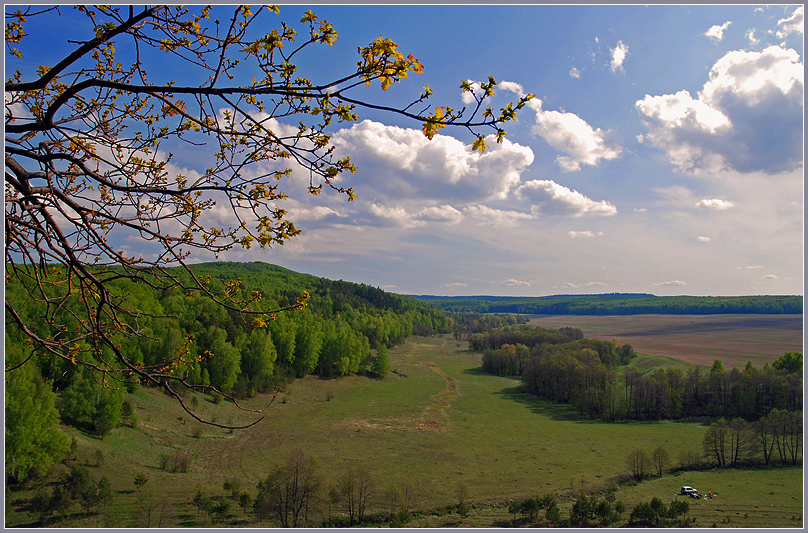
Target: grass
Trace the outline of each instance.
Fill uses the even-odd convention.
[[[95,450],[103,450],[105,465],[88,467],[94,480],[106,474],[116,493],[112,511],[107,515],[75,516],[59,526],[145,526],[143,508],[132,480],[142,471],[150,477],[143,489],[155,491],[170,503],[169,526],[206,526],[190,503],[195,486],[199,483],[213,496],[224,498],[223,481],[234,476],[255,495],[255,485],[297,448],[318,459],[325,477],[333,484],[349,467],[361,463],[371,471],[380,494],[392,481],[410,479],[416,488],[414,507],[425,512],[411,526],[457,525],[459,517],[444,510],[456,503],[455,490],[459,483],[467,485],[474,508],[461,526],[508,525],[507,500],[551,492],[561,494],[599,490],[626,473],[625,456],[638,446],[650,453],[656,446],[663,445],[674,459],[680,450],[700,448],[704,425],[677,422],[605,423],[578,418],[570,408],[536,399],[517,391],[518,380],[482,374],[478,354],[467,351],[467,344],[449,338],[414,338],[391,350],[391,368],[397,372],[382,381],[356,375],[334,381],[310,377],[292,382],[267,410],[265,420],[248,429],[233,431],[206,427],[195,437],[198,425],[165,395],[142,388],[130,396],[140,422],[137,429],[120,427],[102,441],[65,427],[66,433],[79,439],[79,463],[95,464]],[[683,483],[719,493],[721,499],[692,505],[699,525],[741,525],[741,516],[753,527],[794,527],[801,523],[802,468],[764,470],[696,472],[647,481],[618,492],[628,507],[657,495],[668,501]],[[254,421],[255,413],[242,413],[226,402],[216,405],[200,394],[199,405],[203,415],[228,424]],[[32,491],[12,493],[6,516],[6,526],[36,526],[36,517],[25,508]],[[159,455],[178,450],[188,451],[192,458],[190,473],[172,474],[158,469]],[[232,502],[229,526],[249,526],[237,504]],[[269,400],[266,396],[245,402],[248,408],[264,408]],[[562,501],[562,516],[567,516],[570,500]],[[746,494],[753,485],[763,496]],[[731,524],[720,523],[731,511]],[[799,511],[800,523],[791,520]]]

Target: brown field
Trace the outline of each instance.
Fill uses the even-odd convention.
[[[803,342],[803,315],[644,315],[622,316],[562,316],[530,315],[530,324],[548,328],[573,327],[580,328],[587,337],[606,339],[617,337],[621,342],[633,344],[635,351],[644,354],[670,357],[694,364],[709,367],[715,359],[721,360],[725,368],[742,367],[749,361],[759,367],[772,362],[789,350],[802,352]]]

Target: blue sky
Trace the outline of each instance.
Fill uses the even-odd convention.
[[[295,173],[286,187],[291,199],[284,204],[302,235],[280,248],[231,252],[219,259],[268,262],[324,277],[366,283],[399,293],[459,295],[533,295],[624,292],[706,295],[803,294],[803,20],[800,6],[316,6],[311,10],[334,25],[340,37],[336,45],[300,65],[316,82],[351,70],[357,58],[356,49],[382,34],[398,43],[401,51],[421,59],[426,71],[383,93],[373,87],[361,95],[380,104],[410,102],[426,83],[435,91],[431,104],[463,107],[460,80],[484,81],[490,74],[500,83],[491,104],[495,109],[527,92],[537,96],[507,128],[507,141],[481,154],[472,153],[470,135],[447,127],[429,143],[416,124],[403,117],[360,109],[360,122],[332,133],[338,152],[351,155],[359,170],[343,183],[356,189],[359,199],[349,203],[337,195],[306,196],[307,175]],[[308,6],[282,6],[280,18],[295,23]],[[178,169],[198,163],[190,152],[174,161]]]

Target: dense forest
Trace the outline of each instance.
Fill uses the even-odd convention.
[[[428,296],[415,296],[420,300],[431,303],[445,310],[455,312],[502,313],[557,315],[620,315],[653,314],[802,314],[803,296],[747,296],[729,297],[657,296],[650,294],[598,294],[594,295],[563,295],[532,298],[528,297],[506,297],[484,296],[456,297]]]
[[[372,369],[374,362],[373,348],[396,345],[413,333],[427,335],[452,331],[453,322],[445,312],[410,297],[396,295],[365,285],[313,277],[263,263],[208,263],[193,266],[192,270],[198,278],[222,282],[238,279],[241,283],[238,290],[249,296],[254,290],[260,292],[263,306],[274,309],[290,306],[306,291],[309,295],[304,309],[277,314],[262,327],[256,327],[251,318],[217,305],[210,298],[173,289],[157,292],[145,285],[121,280],[115,288],[118,294],[125,294],[133,309],[141,313],[137,323],[144,335],[119,338],[122,348],[145,366],[157,364],[184,347],[188,339],[188,361],[201,356],[201,360],[181,370],[189,372],[191,382],[212,385],[223,391],[234,391],[239,397],[269,388],[279,376],[299,377],[313,373],[324,376],[338,376]],[[36,362],[43,377],[59,389],[68,388],[74,383],[76,368],[62,361],[39,357]],[[6,333],[7,347],[23,351],[29,349],[22,344],[13,324],[9,322]],[[27,297],[24,288],[11,283],[6,286],[6,298],[21,302]],[[32,320],[46,312],[43,306],[30,302],[23,309]],[[64,307],[62,322],[69,327],[74,316]],[[37,331],[43,338],[57,333],[49,331]]]

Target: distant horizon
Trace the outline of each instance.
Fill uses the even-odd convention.
[[[418,297],[453,298],[459,299],[466,298],[470,299],[475,298],[504,298],[512,299],[523,298],[542,298],[565,297],[578,297],[615,295],[638,296],[649,296],[661,298],[689,297],[698,298],[733,298],[756,297],[772,297],[776,296],[791,297],[804,297],[804,294],[756,294],[734,295],[694,295],[688,294],[666,295],[660,295],[649,293],[586,293],[564,294],[553,294],[538,296],[526,296],[496,295],[492,294],[486,295],[470,295],[466,296],[460,295],[407,294],[407,296]]]
[[[667,297],[723,298],[764,297],[782,296],[787,297],[804,297],[804,294],[781,294],[777,293],[755,294],[741,294],[735,295],[723,294],[709,295],[679,294],[663,295],[645,292],[622,292],[578,293],[556,293],[536,296],[530,295],[508,295],[486,294],[455,295],[399,292],[363,281],[340,278],[336,278],[298,270],[278,263],[260,260],[237,261],[229,260],[212,260],[210,261],[195,261],[187,264],[191,266],[200,264],[231,263],[241,264],[258,263],[283,268],[301,274],[328,279],[334,281],[338,280],[347,282],[374,286],[384,291],[407,296],[418,297],[451,298],[535,298],[570,297],[603,296],[612,295]]]

